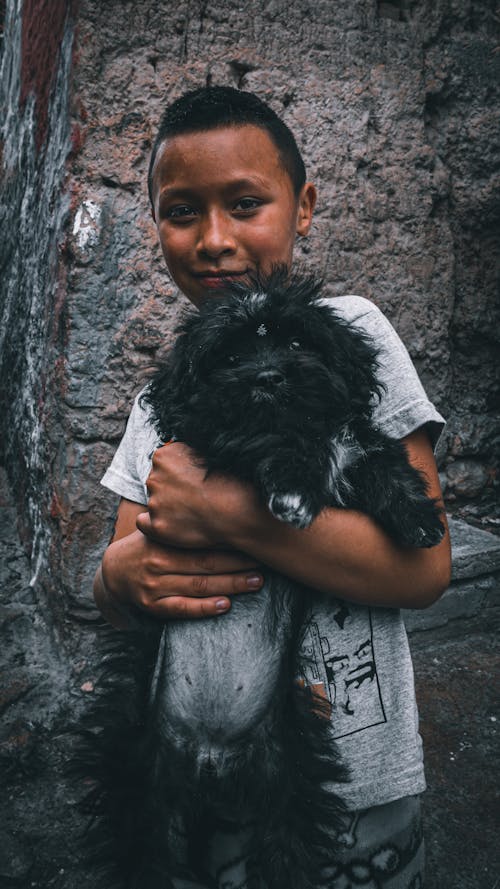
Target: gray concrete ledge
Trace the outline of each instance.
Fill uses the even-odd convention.
[[[495,615],[493,609],[500,607],[500,538],[488,532],[477,529],[458,519],[449,518],[450,533],[452,546],[452,583],[439,601],[429,608],[422,610],[404,609],[403,613],[408,633],[434,629],[446,626],[449,622],[461,619],[466,621],[480,618],[486,628]]]
[[[478,529],[459,519],[448,517],[452,547],[452,581],[500,571],[500,538],[489,532]]]

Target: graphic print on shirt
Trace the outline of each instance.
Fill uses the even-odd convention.
[[[338,602],[327,631],[320,630],[314,614],[305,627],[300,649],[300,655],[306,665],[303,678],[306,685],[329,702],[335,740],[387,721],[380,688],[373,645],[373,633],[371,608],[351,610],[345,602]]]

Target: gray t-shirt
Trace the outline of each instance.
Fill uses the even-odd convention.
[[[351,783],[336,788],[351,809],[366,808],[423,791],[425,787],[421,739],[419,735],[412,666],[404,623],[398,609],[362,606],[313,592],[312,615],[305,629],[303,643],[310,665],[307,678],[330,702],[333,733],[341,754],[351,771]],[[378,375],[386,390],[374,408],[374,421],[387,436],[400,439],[426,424],[435,444],[445,422],[427,397],[406,349],[389,322],[376,306],[364,298],[349,295],[329,300],[337,313],[358,325],[371,336],[380,350]],[[148,413],[139,405],[139,395],[134,404],[124,437],[101,483],[120,496],[141,504],[147,504],[146,480],[151,468],[151,454],[160,443],[148,419]]]

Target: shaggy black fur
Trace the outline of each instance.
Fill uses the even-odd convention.
[[[198,880],[211,889],[218,887],[204,865],[213,829],[224,818],[230,823],[255,821],[254,835],[247,868],[261,888],[261,876],[267,889],[319,889],[322,870],[333,862],[336,846],[332,834],[341,826],[342,802],[324,785],[348,780],[347,770],[339,763],[324,705],[293,680],[306,599],[300,588],[271,573],[259,595],[239,596],[229,615],[209,621],[177,622],[165,628],[158,648],[159,635],[153,626],[110,643],[111,654],[103,664],[103,678],[98,685],[98,701],[88,713],[81,746],[72,772],[92,785],[79,808],[92,818],[86,836],[88,862],[94,868],[96,889],[173,889],[175,875]],[[252,696],[264,699],[257,719],[239,727],[210,725],[213,708],[219,703],[231,714],[230,694],[242,693],[244,707],[253,712]],[[182,683],[182,701],[173,701],[166,686],[179,683],[181,678],[201,689],[206,704],[189,699],[189,687]],[[230,658],[237,659],[241,677],[224,690],[219,668],[230,672]],[[257,683],[245,684],[249,661],[262,661]],[[189,665],[178,668],[181,647],[187,649]],[[218,650],[218,663],[209,660],[215,646]],[[234,623],[243,624],[235,638]]]
[[[221,470],[253,482],[276,518],[306,528],[325,506],[343,506],[368,512],[401,545],[425,547],[437,544],[445,532],[435,503],[426,496],[426,484],[419,472],[409,465],[404,446],[377,431],[372,424],[373,399],[381,393],[377,378],[377,353],[371,341],[357,328],[343,320],[320,297],[320,283],[312,278],[287,278],[285,270],[277,270],[268,280],[254,280],[250,288],[235,285],[225,298],[207,301],[199,313],[189,315],[179,329],[179,336],[167,363],[152,382],[142,399],[153,409],[156,428],[163,442],[174,438],[189,444],[202,455],[208,471]]]
[[[331,740],[331,730],[320,703],[295,682],[301,629],[307,614],[307,592],[291,581],[269,571],[264,589],[257,594],[235,597],[229,614],[205,621],[171,622],[163,631],[153,678],[142,668],[132,696],[111,697],[95,722],[105,728],[91,736],[96,753],[83,770],[97,782],[89,800],[96,814],[105,889],[169,889],[178,867],[176,848],[179,825],[187,837],[186,860],[191,873],[213,886],[203,867],[214,817],[237,819],[242,814],[256,822],[249,867],[263,878],[266,889],[319,889],[322,871],[335,855],[334,833],[344,806],[325,784],[347,780]],[[381,435],[371,423],[372,405],[380,390],[376,377],[377,355],[370,341],[320,300],[320,285],[311,278],[289,278],[285,270],[276,270],[270,277],[237,287],[184,320],[168,360],[145,392],[160,438],[185,441],[201,455],[209,472],[220,470],[254,482],[275,517],[305,528],[326,505],[353,507],[369,512],[400,544],[432,547],[444,533],[436,504],[426,497],[425,481],[408,463],[403,446]]]

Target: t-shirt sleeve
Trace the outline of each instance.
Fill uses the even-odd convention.
[[[406,348],[389,321],[381,311],[367,299],[357,296],[345,296],[332,299],[330,303],[344,318],[361,327],[373,340],[379,352],[379,369],[377,375],[384,388],[380,399],[374,402],[373,419],[378,428],[389,437],[400,439],[424,425],[427,427],[434,448],[444,428],[446,422],[427,396]]]
[[[146,481],[151,468],[151,458],[154,451],[160,444],[156,433],[149,420],[148,410],[140,404],[140,392],[135,401],[123,437],[109,467],[101,480],[101,484],[120,496],[132,501],[142,504],[147,504],[147,496]]]

